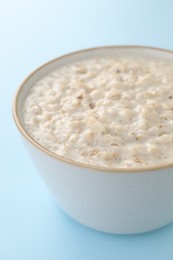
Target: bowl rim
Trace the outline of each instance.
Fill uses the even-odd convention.
[[[109,49],[119,49],[123,48],[134,49],[142,49],[140,50],[147,49],[153,51],[159,51],[165,53],[169,53],[173,55],[173,50],[169,50],[167,49],[149,46],[141,45],[110,45],[106,46],[100,46],[91,48],[87,48],[76,51],[70,52],[66,54],[58,56],[58,57],[49,61],[38,67],[29,74],[22,82],[19,86],[14,97],[13,103],[12,106],[12,113],[14,121],[19,131],[26,140],[37,149],[39,150],[50,157],[59,161],[63,163],[66,163],[70,165],[82,168],[86,168],[90,170],[95,170],[99,172],[114,173],[143,173],[152,171],[156,171],[164,169],[173,167],[173,162],[171,163],[163,164],[163,163],[155,166],[137,167],[129,167],[131,168],[123,167],[105,167],[94,165],[92,165],[72,160],[56,154],[50,151],[46,148],[44,147],[31,137],[31,136],[26,130],[23,126],[20,119],[17,111],[18,99],[26,82],[36,73],[41,70],[45,67],[52,63],[63,59],[70,56],[76,55],[76,54],[88,52],[100,49],[100,50]]]

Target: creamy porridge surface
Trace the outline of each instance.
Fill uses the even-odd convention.
[[[80,162],[92,165],[96,165],[106,167],[141,167],[158,165],[173,162],[173,64],[167,61],[148,58],[136,57],[137,58],[127,57],[118,58],[106,57],[101,58],[95,58],[82,61],[59,68],[47,75],[33,86],[24,103],[23,111],[25,127],[28,132],[39,144],[58,155]]]

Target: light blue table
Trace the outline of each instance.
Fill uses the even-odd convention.
[[[105,234],[88,229],[76,223],[63,213],[56,204],[38,176],[34,167],[26,154],[11,117],[11,104],[14,93],[19,84],[28,73],[46,61],[65,53],[83,48],[101,45],[126,44],[135,44],[155,46],[164,48],[173,49],[173,1],[169,0],[162,1],[150,0],[141,1],[133,0],[121,0],[117,1],[105,0],[85,1],[75,0],[71,1],[64,0],[60,1],[56,0],[32,0],[28,1],[18,0],[5,0],[0,5],[0,109],[0,222],[0,260],[84,260],[88,259],[95,260],[127,260],[161,260],[173,260],[173,224],[157,231],[146,234],[130,236],[122,236]]]

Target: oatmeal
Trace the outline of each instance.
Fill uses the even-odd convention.
[[[62,67],[54,71],[47,75],[33,86],[24,103],[23,111],[25,126],[29,134],[41,145],[56,154],[72,160],[92,165],[107,167],[141,167],[159,165],[164,163],[173,162],[173,65],[169,61],[147,58],[138,57],[134,58],[130,57],[104,58],[91,59],[82,61]]]

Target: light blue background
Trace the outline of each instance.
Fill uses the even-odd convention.
[[[150,260],[161,259],[168,260],[173,259],[173,224],[157,231],[146,234],[129,236],[110,235],[94,231],[84,227],[73,221],[60,210],[37,174],[35,168],[25,152],[17,131],[12,120],[11,111],[11,103],[16,89],[25,76],[41,64],[60,55],[79,49],[101,45],[126,44],[138,44],[173,49],[173,1],[169,0],[162,1],[150,0],[141,1],[135,0],[101,0],[89,1],[75,0],[71,1],[65,0],[32,0],[28,1],[18,0],[0,0],[0,7],[0,134],[0,239],[0,260],[52,260],[56,259],[65,260],[111,260],[115,259],[122,260],[141,260],[145,259]]]

